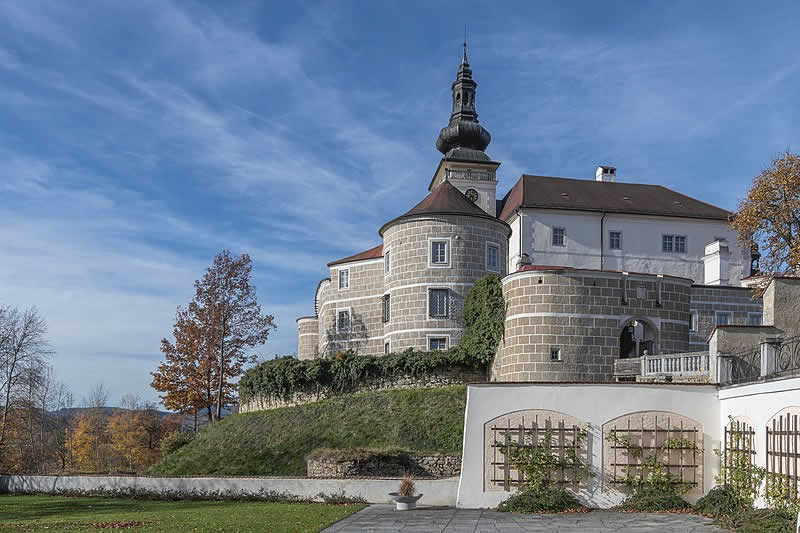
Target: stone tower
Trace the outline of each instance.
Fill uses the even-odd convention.
[[[465,41],[463,54],[456,78],[451,87],[452,97],[452,112],[447,126],[441,129],[435,145],[444,155],[429,185],[429,190],[436,188],[442,181],[447,180],[478,206],[490,215],[496,216],[496,170],[501,163],[491,160],[485,151],[491,140],[491,134],[479,123],[475,102],[477,84],[472,77],[472,71],[468,62]]]

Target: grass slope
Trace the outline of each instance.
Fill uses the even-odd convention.
[[[204,430],[189,444],[165,458],[147,472],[154,475],[306,475],[305,456],[315,448],[378,448],[393,447],[416,451],[461,452],[466,394],[465,386],[453,387],[366,392],[343,396],[311,404],[230,416]]]
[[[117,531],[130,528],[138,532],[213,531],[261,531],[273,533],[316,532],[361,509],[364,505],[337,505],[286,503],[218,501],[155,501],[112,498],[72,497],[68,498],[44,495],[1,495],[0,500],[0,530],[49,531],[95,531],[105,529]]]

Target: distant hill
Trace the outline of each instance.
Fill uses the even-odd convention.
[[[305,456],[317,448],[351,449],[356,448],[402,448],[410,451],[461,452],[466,391],[464,386],[362,392],[298,406],[234,415],[210,426],[187,445],[166,457],[147,472],[156,475],[306,475]]]

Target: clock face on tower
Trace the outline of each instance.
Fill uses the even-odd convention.
[[[468,189],[465,193],[465,195],[468,199],[474,203],[476,203],[479,197],[478,192],[474,189]]]

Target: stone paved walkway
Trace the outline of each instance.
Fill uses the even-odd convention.
[[[594,511],[587,513],[540,515],[522,515],[485,510],[475,510],[444,508],[421,508],[413,511],[397,512],[392,505],[372,505],[324,530],[323,533],[377,532],[385,533],[392,532],[486,533],[547,532],[569,533],[619,532],[632,533],[657,532],[661,533],[680,532],[706,533],[728,531],[713,525],[711,520],[692,515],[674,514],[628,514],[609,511]]]

